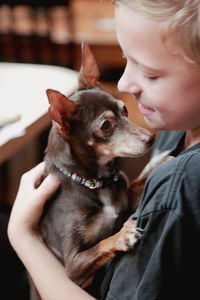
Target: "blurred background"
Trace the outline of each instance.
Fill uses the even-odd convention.
[[[122,57],[121,50],[117,43],[115,30],[114,15],[114,8],[110,0],[47,0],[29,1],[12,0],[8,1],[0,1],[0,63],[10,62],[8,63],[49,65],[58,66],[78,71],[80,67],[81,59],[80,45],[82,41],[87,42],[90,46],[98,63],[101,73],[101,79],[105,89],[125,101],[129,111],[129,117],[140,125],[145,126],[143,121],[132,98],[128,95],[120,95],[116,88],[117,82],[123,72],[125,61]],[[15,196],[21,174],[30,168],[42,159],[46,143],[46,138],[50,124],[48,124],[32,140],[17,147],[17,142],[12,144],[12,155],[4,158],[3,152],[0,152],[0,202],[1,206],[11,206]],[[5,145],[1,145],[0,150],[2,150]],[[10,88],[14,83],[10,82]]]
[[[120,51],[116,41],[115,26],[113,16],[113,6],[110,0],[60,0],[54,1],[50,0],[34,1],[22,1],[13,0],[9,1],[1,1],[0,10],[0,61],[47,64],[63,66],[75,69],[79,69],[80,61],[80,44],[83,40],[89,43],[92,47],[103,73],[102,76],[110,80],[116,80],[124,64]],[[115,72],[111,72],[114,68]]]
[[[65,91],[65,81],[69,89],[73,86],[76,78],[74,71],[79,71],[81,60],[81,50],[80,46],[82,41],[88,42],[98,63],[104,88],[113,95],[124,100],[129,112],[129,118],[140,126],[145,127],[143,119],[139,113],[136,103],[131,95],[121,94],[116,90],[117,82],[123,72],[125,61],[122,57],[121,51],[116,39],[114,16],[114,8],[110,0],[49,0],[27,1],[9,0],[11,1],[0,1],[0,131],[0,255],[1,283],[2,287],[0,297],[2,299],[14,299],[13,295],[22,300],[27,298],[28,287],[23,267],[9,245],[6,234],[6,228],[9,215],[18,187],[21,175],[41,161],[43,158],[51,123],[47,113],[47,107],[40,107],[45,100],[40,98],[45,98],[45,89],[54,87]],[[130,179],[135,178],[148,159],[148,155],[143,158],[135,160],[126,158],[122,164]],[[10,137],[10,131],[16,130],[21,123],[20,132]],[[4,112],[9,113],[9,117],[4,116]],[[26,105],[26,111],[22,112]],[[29,119],[27,123],[23,121]],[[41,113],[36,114],[37,110]],[[46,78],[51,75],[50,79]]]

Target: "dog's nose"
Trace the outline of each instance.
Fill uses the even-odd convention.
[[[154,142],[155,138],[155,134],[152,133],[148,131],[147,132],[146,130],[144,135],[143,133],[142,140],[145,144],[147,144],[148,147],[152,146]]]

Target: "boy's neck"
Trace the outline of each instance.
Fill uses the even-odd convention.
[[[182,149],[182,151],[193,146],[198,143],[200,143],[200,128],[195,129],[190,131],[186,131],[185,137]]]

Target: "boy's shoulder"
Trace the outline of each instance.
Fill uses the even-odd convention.
[[[160,163],[152,172],[149,177],[153,180],[155,184],[160,182],[164,182],[170,187],[175,186],[175,190],[178,185],[187,185],[188,189],[192,189],[197,183],[199,186],[199,192],[200,190],[200,176],[198,176],[200,168],[200,143],[184,151],[175,157],[170,157],[170,159]],[[188,186],[188,181],[190,183]]]
[[[139,177],[141,177],[148,173],[161,163],[163,162],[170,157],[172,157],[177,154],[175,153],[179,147],[184,137],[184,132],[180,131],[163,131],[158,134],[157,134],[155,142],[150,160],[143,170]]]
[[[158,165],[152,172],[152,176],[150,173],[150,178],[155,178],[156,182],[162,180],[165,178],[167,182],[175,182],[175,178],[179,182],[187,180],[191,177],[195,185],[195,182],[199,182],[200,187],[200,176],[198,176],[200,168],[200,142],[175,156],[172,155],[172,151],[166,149],[166,150],[158,152],[156,156],[154,156],[152,160],[158,161],[157,163]],[[167,159],[168,155],[171,158],[165,162],[165,157],[163,158],[165,154]],[[160,157],[161,162],[159,165],[159,160],[158,157]],[[192,186],[192,181],[191,184]]]
[[[176,168],[182,170],[186,168],[187,166],[186,172],[187,170],[194,171],[200,166],[200,142],[195,145],[181,152],[180,153],[180,149],[182,146],[185,135],[186,134],[182,131],[165,131],[160,133],[157,137],[152,157],[152,161],[159,162],[159,160],[163,161],[166,157],[170,156],[172,158],[171,162],[167,162],[169,163],[164,166],[166,168]]]
[[[173,150],[176,149],[176,148],[184,137],[185,136],[185,132],[183,131],[160,131],[156,136],[155,144],[154,149],[161,149],[159,150],[165,149],[163,150],[169,149]]]
[[[172,211],[176,211],[177,215],[182,215],[183,213],[182,209],[183,205],[181,204],[185,203],[184,207],[190,207],[192,205],[194,210],[194,206],[199,206],[200,190],[200,176],[198,176],[200,168],[200,143],[182,152],[178,155],[156,166],[148,177],[145,187],[142,200],[143,204],[143,214],[150,213],[157,211],[163,211],[163,209]],[[161,150],[160,155],[168,150],[164,147],[162,152]],[[191,202],[192,197],[192,204]]]

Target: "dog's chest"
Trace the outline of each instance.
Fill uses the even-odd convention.
[[[104,238],[108,235],[112,234],[116,229],[116,228],[121,226],[124,207],[124,203],[127,203],[126,195],[127,194],[123,193],[116,195],[115,193],[114,197],[118,197],[117,201],[113,201],[113,194],[109,189],[106,189],[99,191],[99,199],[102,204],[101,208],[93,219],[89,226],[86,226],[84,231],[84,235],[87,240],[91,240],[95,239],[101,235],[103,236],[100,238]]]
[[[115,204],[113,204],[111,192],[110,193],[109,189],[104,189],[106,190],[101,190],[99,193],[99,198],[101,202],[103,205],[101,210],[97,216],[96,225],[97,227],[101,227],[96,230],[99,230],[104,226],[106,227],[112,224],[113,224],[118,217],[120,213],[120,209],[121,210],[119,206]]]
[[[46,241],[52,245],[59,249],[63,243],[68,245],[67,248],[70,248],[70,246],[81,242],[84,246],[93,245],[117,231],[121,226],[125,220],[124,213],[127,209],[127,195],[124,188],[119,188],[116,192],[116,188],[107,188],[94,192],[85,188],[79,187],[75,190],[70,190],[69,187],[67,189],[63,189],[48,211],[43,221],[42,231]]]
[[[113,203],[113,196],[110,190],[108,189],[103,190],[99,191],[99,198],[101,202],[103,205],[101,214],[105,215],[104,216],[104,219],[107,219],[108,221],[114,219],[118,217],[120,209],[118,205],[114,204]]]

